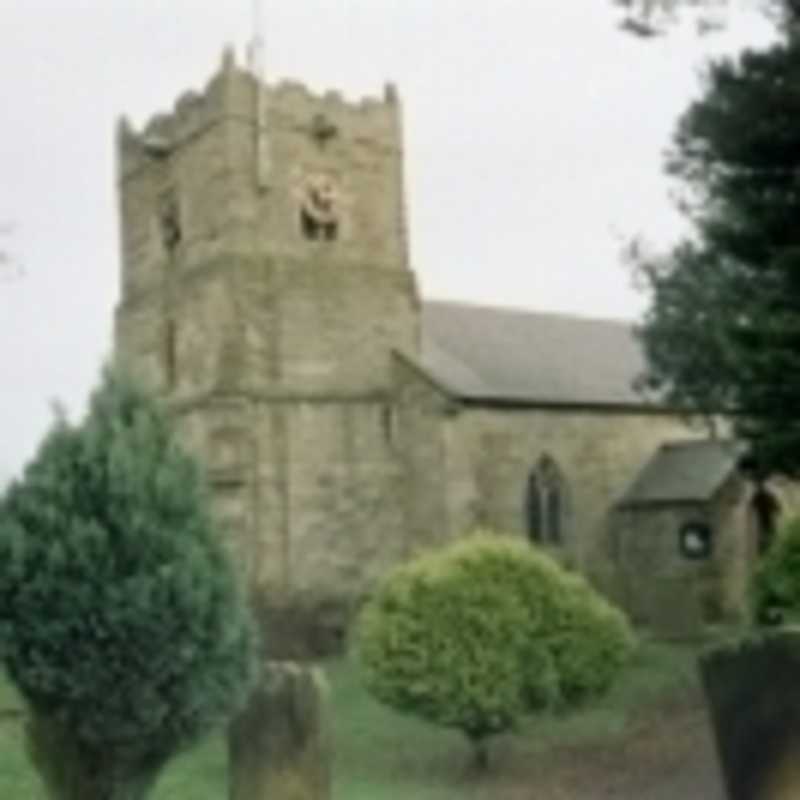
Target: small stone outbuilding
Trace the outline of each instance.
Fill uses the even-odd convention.
[[[739,468],[743,448],[730,441],[701,440],[666,443],[659,448],[620,500],[614,513],[613,536],[623,602],[636,620],[663,633],[690,634],[705,625],[740,617],[744,612],[745,586],[757,553],[757,521],[752,510],[753,488]]]

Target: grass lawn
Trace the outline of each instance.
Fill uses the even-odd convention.
[[[467,747],[460,736],[394,713],[374,702],[364,693],[350,664],[342,660],[326,665],[331,687],[335,738],[334,796],[336,800],[458,800],[465,798],[489,798],[501,800],[532,795],[516,791],[536,780],[534,766],[547,761],[556,749],[605,745],[627,734],[636,716],[671,695],[697,689],[692,649],[687,647],[646,643],[622,680],[602,702],[580,712],[561,717],[532,718],[516,736],[504,737],[495,744],[496,770],[478,780],[469,767]],[[174,761],[159,783],[152,800],[223,800],[226,796],[226,756],[224,740],[218,733]],[[43,795],[24,755],[20,720],[2,716],[2,710],[21,706],[8,684],[0,681],[0,797],[18,800],[43,800]],[[509,782],[517,781],[516,790]]]

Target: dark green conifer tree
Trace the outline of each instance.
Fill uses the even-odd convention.
[[[693,233],[665,258],[641,262],[652,291],[652,303],[641,331],[649,365],[646,384],[663,392],[669,400],[689,410],[711,415],[725,412],[733,422],[735,434],[752,444],[752,464],[758,477],[777,470],[790,475],[800,474],[800,124],[800,39],[790,32],[765,52],[746,52],[738,58],[722,60],[709,66],[703,96],[692,104],[679,122],[667,168],[684,186],[683,206],[693,226]]]
[[[167,760],[233,712],[250,687],[255,665],[255,645],[250,618],[231,566],[213,528],[205,489],[197,465],[181,448],[156,402],[110,368],[91,400],[89,413],[80,425],[59,418],[21,479],[11,485],[0,503],[0,656],[9,676],[29,706],[29,748],[51,797],[61,800],[138,800],[145,797]]]

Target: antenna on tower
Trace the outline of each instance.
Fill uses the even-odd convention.
[[[271,163],[268,122],[268,101],[266,85],[266,68],[264,22],[262,0],[252,0],[253,36],[250,46],[250,68],[256,80],[255,102],[256,132],[256,178],[259,189],[264,190],[268,188]]]

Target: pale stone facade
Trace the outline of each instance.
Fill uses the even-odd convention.
[[[630,388],[541,401],[527,392],[506,403],[501,389],[485,401],[468,393],[477,383],[466,365],[426,344],[422,307],[407,254],[400,103],[392,86],[379,98],[349,104],[333,92],[319,97],[293,82],[264,88],[228,54],[203,93],[184,95],[169,114],[157,116],[139,133],[123,121],[117,131],[122,239],[122,296],[116,319],[116,351],[132,372],[166,397],[190,446],[207,464],[220,521],[250,586],[268,608],[301,608],[330,629],[341,625],[351,606],[389,566],[480,525],[522,536],[530,533],[531,472],[545,455],[563,474],[565,488],[548,513],[559,516],[556,546],[566,559],[614,593],[616,571],[611,520],[615,503],[661,442],[700,435],[674,416],[627,394]],[[468,381],[463,392],[449,378]]]

